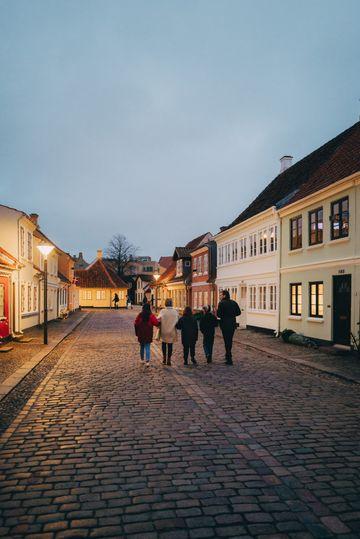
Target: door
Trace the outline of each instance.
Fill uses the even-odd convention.
[[[351,312],[351,275],[340,275],[338,276],[333,276],[333,339],[335,344],[350,345]]]
[[[0,277],[0,339],[3,338],[8,337],[10,332],[9,307],[9,302],[10,304],[9,298],[9,279],[5,277]]]
[[[246,327],[246,320],[247,300],[247,286],[240,285],[240,298],[239,305],[241,310],[240,323],[240,327]]]

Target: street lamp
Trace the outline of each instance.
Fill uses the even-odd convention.
[[[54,247],[50,245],[43,244],[38,246],[37,247],[44,258],[44,344],[48,344],[48,331],[47,324],[48,320],[47,287],[47,281],[48,281],[47,277],[48,273],[47,268],[47,260],[48,256],[52,251]]]
[[[160,277],[160,275],[157,271],[153,276],[155,280],[156,284],[155,285],[155,312],[157,312],[157,282]]]

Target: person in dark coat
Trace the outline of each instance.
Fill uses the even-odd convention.
[[[211,309],[209,305],[203,307],[203,315],[200,320],[200,330],[203,335],[203,346],[205,355],[208,363],[212,362],[213,345],[214,343],[215,329],[218,325],[217,319],[211,311]]]
[[[146,358],[146,366],[149,366],[150,362],[150,346],[153,339],[153,327],[156,326],[156,327],[160,325],[160,323],[156,317],[151,313],[151,308],[149,303],[144,304],[141,312],[137,317],[134,323],[136,335],[140,344],[140,356],[142,361]]]
[[[240,315],[241,311],[239,305],[235,301],[230,299],[229,291],[225,290],[222,293],[222,298],[218,305],[217,316],[220,321],[220,326],[224,341],[226,353],[225,362],[229,365],[233,365],[232,356],[232,346],[234,333],[237,326],[236,321],[236,317]]]
[[[118,309],[119,297],[117,293],[114,293],[113,304],[114,302],[114,308],[117,309]]]
[[[183,315],[179,320],[176,326],[181,332],[184,356],[184,365],[188,365],[188,357],[190,352],[191,361],[193,364],[197,364],[195,357],[195,350],[196,344],[198,337],[198,325],[193,315],[190,307],[186,307],[184,311]]]

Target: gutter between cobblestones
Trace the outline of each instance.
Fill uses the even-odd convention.
[[[235,343],[264,353],[269,356],[288,361],[301,365],[309,367],[327,374],[333,376],[351,383],[360,384],[360,380],[347,375],[337,370],[330,369],[314,362],[297,358],[292,357],[276,352],[271,349],[253,343],[248,341],[242,341],[235,339],[234,340]],[[221,338],[218,334],[217,338]]]
[[[89,313],[85,313],[72,324],[56,339],[49,344],[44,346],[44,349],[36,354],[17,370],[0,384],[0,402],[45,358],[71,333],[85,320]]]

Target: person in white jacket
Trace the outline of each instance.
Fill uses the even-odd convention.
[[[173,350],[173,343],[177,341],[177,334],[176,325],[178,321],[179,316],[177,311],[172,305],[172,301],[169,297],[165,302],[165,308],[161,310],[159,314],[160,326],[160,339],[162,342],[163,364],[171,365],[171,358]]]

